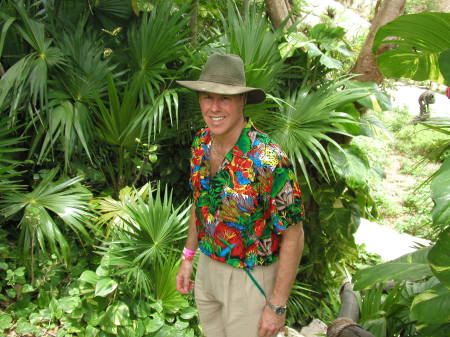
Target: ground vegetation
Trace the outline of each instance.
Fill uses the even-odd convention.
[[[244,60],[248,85],[263,88],[268,94],[267,102],[246,108],[246,115],[281,144],[294,164],[303,192],[308,219],[304,225],[307,233],[305,253],[289,304],[288,324],[298,327],[317,317],[326,322],[333,320],[338,310],[337,289],[347,270],[356,270],[359,252],[353,237],[361,217],[375,219],[378,213],[370,185],[371,174],[382,174],[370,164],[370,157],[351,140],[362,135],[369,136],[378,123],[370,114],[361,115],[358,108],[389,110],[389,99],[373,84],[355,82],[346,73],[347,57],[353,49],[344,41],[344,30],[329,20],[310,27],[273,28],[262,1],[255,1],[248,7],[242,2],[195,1],[191,4],[184,1],[71,1],[13,0],[0,2],[0,59],[2,71],[0,93],[0,333],[13,336],[201,336],[192,296],[183,297],[175,291],[175,277],[184,240],[189,209],[189,147],[194,133],[203,126],[195,94],[176,85],[176,79],[197,79],[202,65],[212,51],[236,53]],[[433,210],[433,217],[445,222],[445,210]],[[438,185],[432,200],[446,197]]]

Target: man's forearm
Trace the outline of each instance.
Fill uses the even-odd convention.
[[[185,247],[191,250],[196,250],[198,247],[197,231],[196,226],[196,224],[195,205],[193,204],[191,207],[191,212],[189,220],[188,231],[188,235],[186,240]]]
[[[272,304],[277,306],[281,306],[286,304],[297,272],[297,268],[299,264],[303,250],[304,244],[304,234],[302,224],[298,224],[288,228],[283,234],[279,256],[279,265],[273,292],[269,299]]]

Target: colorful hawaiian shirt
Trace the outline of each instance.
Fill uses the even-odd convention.
[[[268,135],[256,129],[250,120],[244,128],[236,144],[226,156],[215,176],[210,177],[210,160],[211,134],[207,128],[197,133],[193,141],[190,184],[193,191],[199,247],[203,253],[214,259],[239,268],[252,268],[256,265],[268,265],[277,260],[281,232],[291,225],[301,223],[304,216],[301,193],[291,166],[286,156]]]

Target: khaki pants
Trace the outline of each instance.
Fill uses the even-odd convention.
[[[195,299],[199,314],[200,322],[206,337],[258,337],[258,332],[257,326],[263,309],[265,305],[265,298],[244,270],[232,267],[224,263],[215,261],[201,253],[196,273],[195,288]],[[255,267],[251,273],[269,297],[273,291],[278,263],[269,266]]]

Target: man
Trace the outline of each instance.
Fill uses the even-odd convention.
[[[193,190],[193,204],[186,243],[182,256],[183,260],[177,276],[177,290],[185,295],[195,286],[191,278],[193,257],[198,247],[201,252],[196,274],[195,287],[195,298],[203,331],[207,337],[271,337],[284,328],[287,301],[303,249],[303,230],[301,222],[304,217],[300,191],[290,164],[278,145],[244,118],[243,112],[245,104],[261,103],[266,97],[263,90],[246,86],[243,62],[237,55],[223,55],[215,53],[209,57],[198,81],[177,81],[181,85],[199,93],[199,103],[203,118],[207,126],[197,134],[193,141],[190,184]]]

